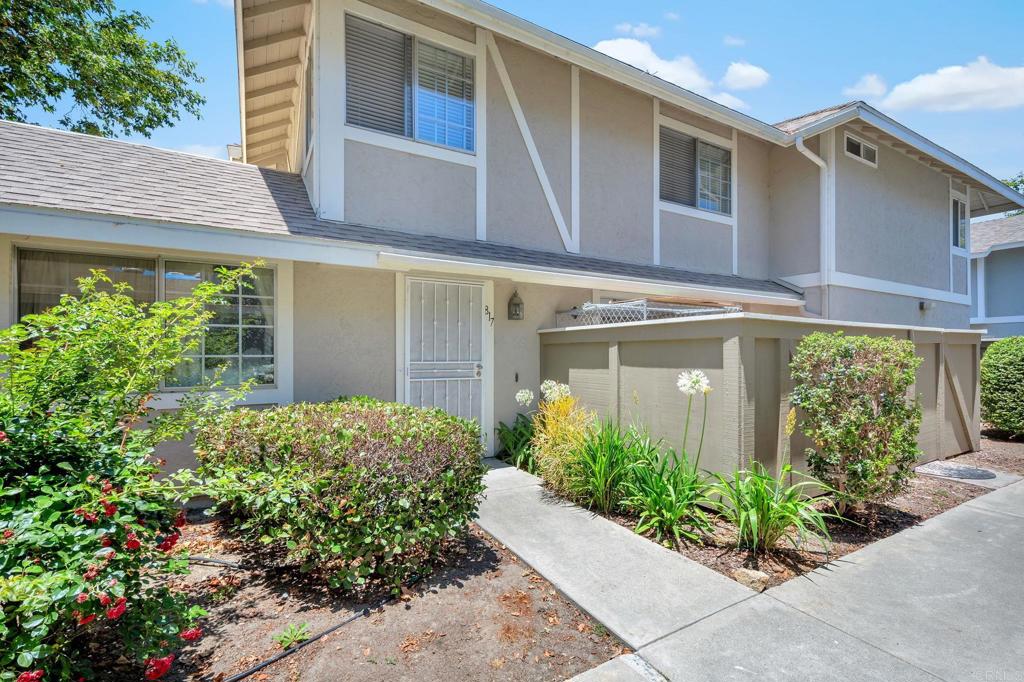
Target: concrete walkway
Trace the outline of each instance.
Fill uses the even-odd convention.
[[[829,566],[758,595],[704,567],[583,510],[547,499],[535,478],[513,469],[499,468],[488,473],[488,498],[482,506],[479,524],[637,651],[580,675],[580,682],[628,682],[668,680],[1024,680],[1024,482],[1007,486],[840,559]]]

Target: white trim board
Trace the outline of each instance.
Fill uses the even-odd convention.
[[[472,153],[457,150],[453,148],[444,147],[405,137],[345,124],[343,128],[345,140],[386,148],[401,152],[430,158],[451,163],[472,167],[478,167],[478,157]]]
[[[734,216],[717,213],[680,204],[659,200],[657,206],[658,210],[675,214],[682,215],[709,222],[731,226],[736,225],[736,220]]]
[[[1024,323],[1024,315],[1016,315],[1012,316],[979,317],[969,319],[971,324],[997,324],[1020,323]]]
[[[884,280],[842,272],[834,271],[831,275],[830,284],[834,286],[865,290],[922,299],[940,301],[965,305],[970,305],[971,299],[969,295],[959,294],[948,291]]]

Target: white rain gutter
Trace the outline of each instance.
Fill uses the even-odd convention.
[[[819,217],[819,235],[820,245],[819,268],[821,288],[821,314],[823,318],[829,318],[829,286],[831,282],[831,267],[830,258],[831,248],[830,209],[829,175],[830,171],[828,163],[804,145],[804,135],[799,135],[795,137],[794,143],[797,150],[819,167],[819,202],[820,206]]]

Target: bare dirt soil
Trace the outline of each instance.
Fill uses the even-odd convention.
[[[210,612],[202,621],[205,636],[195,645],[183,651],[166,679],[222,681],[282,651],[272,637],[291,625],[307,625],[311,637],[369,607],[368,614],[247,678],[251,680],[356,681],[399,680],[564,680],[627,651],[605,628],[575,608],[549,584],[475,526],[467,537],[451,544],[436,572],[381,608],[389,595],[384,591],[352,597],[341,596],[293,568],[278,567],[262,546],[248,546],[235,540],[220,519],[187,525],[183,540],[192,555],[240,563],[243,569],[198,565],[178,584]],[[107,672],[105,679],[141,680],[140,668],[128,665]]]
[[[827,550],[821,543],[810,541],[803,543],[799,549],[787,545],[758,556],[749,551],[736,549],[733,542],[734,528],[723,522],[716,523],[713,535],[702,543],[685,542],[665,544],[689,558],[732,578],[737,568],[756,569],[768,575],[768,587],[778,585],[846,555],[878,540],[889,536],[991,491],[981,487],[931,476],[919,475],[913,479],[904,493],[882,504],[874,504],[850,515],[850,521],[830,519],[828,525],[832,541]],[[984,437],[981,451],[954,457],[951,461],[1024,475],[1024,442],[1000,440]],[[627,517],[616,516],[612,519],[632,529],[634,522]]]

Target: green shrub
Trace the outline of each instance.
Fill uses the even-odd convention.
[[[1014,336],[993,342],[987,349],[982,357],[980,374],[982,419],[996,429],[1006,432],[1014,436],[1024,435],[1024,336]]]
[[[729,478],[715,473],[717,481],[710,489],[720,497],[715,502],[716,509],[723,518],[737,528],[737,547],[750,549],[756,553],[773,549],[783,537],[788,538],[794,547],[799,547],[800,542],[814,536],[827,544],[830,540],[825,520],[832,514],[822,513],[815,506],[816,502],[805,494],[805,489],[820,486],[820,482],[809,478],[792,485],[787,484],[792,473],[789,464],[783,467],[778,477],[771,476],[760,462],[754,462],[750,470],[737,471]],[[791,530],[796,530],[796,537],[792,537]]]
[[[695,462],[691,464],[684,450],[680,455],[670,449],[666,455],[653,454],[634,463],[625,485],[625,497],[622,504],[624,509],[638,516],[635,532],[641,533],[654,532],[658,541],[669,534],[677,540],[684,538],[695,541],[710,529],[710,520],[700,505],[708,504],[708,484],[704,475],[697,467]]]
[[[502,449],[501,458],[508,463],[531,474],[536,474],[538,470],[531,443],[534,433],[533,419],[528,415],[519,413],[511,426],[499,421],[497,433],[499,443]]]
[[[907,397],[921,361],[915,354],[913,341],[888,337],[847,336],[838,332],[833,334],[815,333],[808,336],[799,344],[791,364],[792,374],[796,386],[791,397],[792,403],[803,411],[802,432],[815,443],[807,452],[809,466],[813,474],[834,490],[842,515],[849,505],[883,499],[901,491],[911,476],[920,451],[916,442],[922,419],[918,399]]]
[[[196,442],[201,474],[219,507],[235,516],[238,528],[247,535],[286,550],[288,561],[326,574],[330,585],[353,588],[373,577],[386,580],[396,589],[408,578],[426,569],[447,539],[457,536],[475,516],[483,485],[482,448],[477,425],[437,411],[361,398],[329,403],[291,405],[265,410],[240,409],[223,416],[217,423],[201,431]]]
[[[646,462],[657,458],[657,448],[645,434],[631,428],[624,431],[613,420],[605,420],[598,426],[587,432],[573,465],[569,471],[571,498],[590,508],[596,508],[603,513],[607,514],[617,509],[625,491],[625,485],[635,464],[642,461]]]
[[[188,427],[224,407],[195,393],[184,397],[181,411],[157,417],[146,429],[138,428],[160,383],[199,342],[211,313],[206,311],[250,269],[244,268],[217,284],[201,283],[189,297],[147,305],[134,302],[126,285],[115,285],[100,271],[80,281],[80,296],[64,296],[57,306],[0,332],[0,666],[0,681],[39,674],[47,680],[70,679],[88,673],[89,646],[103,630],[111,630],[122,646],[102,650],[105,657],[132,656],[161,675],[171,666],[173,651],[202,634],[193,626],[202,611],[165,585],[168,575],[188,572],[187,556],[175,546],[184,518],[176,501],[188,492],[153,478],[161,471],[149,458],[156,443],[181,437]]]

